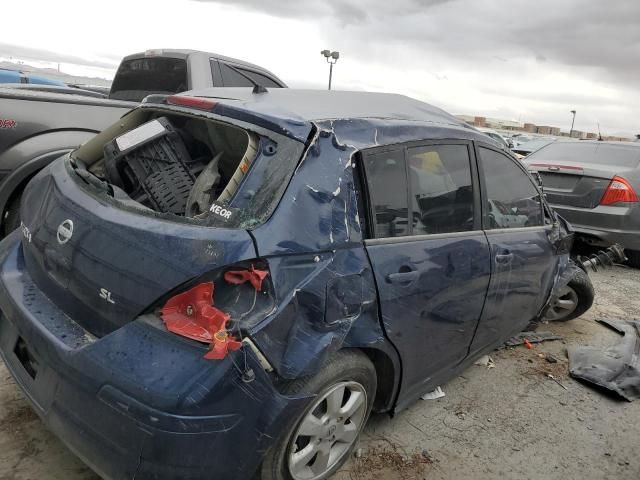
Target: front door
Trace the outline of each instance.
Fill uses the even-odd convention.
[[[486,237],[480,228],[479,196],[473,151],[470,143],[445,142],[374,151],[364,154],[364,161],[370,218],[370,233],[366,245],[377,283],[383,324],[388,336],[400,353],[403,371],[401,396],[417,396],[428,387],[429,380],[463,360],[467,354],[481,313],[490,278],[489,246]]]
[[[539,192],[523,167],[517,161],[494,149],[480,146],[478,150],[480,176],[483,186],[484,224],[491,251],[492,275],[485,306],[471,350],[471,354],[501,342],[523,330],[536,316],[546,301],[557,269],[557,259],[549,235],[552,227],[545,217]]]

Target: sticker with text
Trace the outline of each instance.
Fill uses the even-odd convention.
[[[234,218],[237,213],[237,209],[215,203],[213,203],[209,210],[212,214],[226,222],[228,222],[233,218]]]

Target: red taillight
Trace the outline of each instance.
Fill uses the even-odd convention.
[[[635,191],[629,182],[625,179],[616,175],[611,181],[600,202],[601,205],[609,205],[621,202],[638,202],[639,200]]]
[[[223,359],[230,350],[238,350],[242,344],[229,335],[226,328],[226,323],[230,319],[229,315],[213,306],[213,297],[214,285],[212,281],[198,285],[183,293],[177,295],[168,300],[160,312],[162,318],[168,330],[176,334],[198,341],[210,344],[210,349],[204,357],[208,359]]]
[[[167,98],[167,103],[171,105],[187,107],[203,110],[212,110],[217,104],[217,102],[207,98],[176,95],[172,95]]]

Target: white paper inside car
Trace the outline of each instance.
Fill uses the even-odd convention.
[[[121,152],[137,145],[165,131],[165,127],[157,120],[153,120],[142,125],[124,134],[116,139],[116,144]]]

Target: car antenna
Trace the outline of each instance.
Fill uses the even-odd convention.
[[[245,78],[252,83],[253,87],[252,93],[255,94],[268,93],[267,88],[257,82],[249,76],[244,73],[235,67],[231,65],[225,63],[225,67],[226,66]]]

